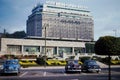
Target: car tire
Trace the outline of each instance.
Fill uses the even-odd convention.
[[[68,73],[67,69],[66,71],[65,69],[65,73]]]
[[[0,76],[3,76],[3,73],[0,73]]]
[[[81,72],[85,72],[82,68]]]
[[[64,72],[67,73],[67,71]]]
[[[81,71],[79,71],[79,74],[81,74]]]
[[[100,71],[97,71],[97,73],[100,73]]]

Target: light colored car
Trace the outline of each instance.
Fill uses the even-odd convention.
[[[81,73],[81,65],[80,65],[78,60],[69,60],[66,65],[65,68],[65,72],[77,72]]]
[[[20,72],[20,67],[19,60],[17,59],[7,59],[9,60],[5,60],[5,61],[1,67],[1,74],[12,73],[19,74]]]

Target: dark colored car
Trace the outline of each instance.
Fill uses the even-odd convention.
[[[101,70],[100,66],[97,64],[95,60],[86,60],[83,64],[81,68],[83,70],[81,71],[90,72],[95,72],[99,73]]]
[[[67,62],[67,63],[65,67],[65,72],[79,72],[80,74],[81,70],[81,66],[78,61],[79,60],[70,60],[68,61]]]
[[[19,60],[17,59],[8,59],[10,60],[5,60],[5,61],[2,66],[1,69],[1,74],[6,73],[13,73],[17,74],[20,73],[20,67]]]

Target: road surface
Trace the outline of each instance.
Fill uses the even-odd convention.
[[[22,69],[20,74],[16,76],[16,75],[13,74],[3,75],[0,76],[0,80],[108,80],[108,69],[106,68],[102,68],[102,71],[99,73],[83,73],[83,72],[79,74],[80,73],[65,73],[64,69],[63,67],[59,68],[54,68],[50,67],[52,68],[44,68],[40,69],[42,68],[38,69],[40,68],[35,69],[29,68],[31,69],[27,68],[29,69]],[[120,80],[120,67],[114,67],[116,68],[112,68],[112,75],[111,79],[114,80]]]

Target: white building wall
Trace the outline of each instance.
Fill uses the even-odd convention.
[[[45,40],[41,40],[29,39],[19,39],[5,38],[1,38],[1,54],[2,52],[7,53],[7,45],[20,45],[22,50],[21,52],[25,52],[23,50],[23,46],[40,46],[40,53],[41,51],[41,46],[45,46]],[[46,42],[46,46],[57,47],[58,50],[58,47],[73,47],[71,48],[78,47],[85,47],[85,42],[78,42],[64,41],[59,41],[47,40]]]

